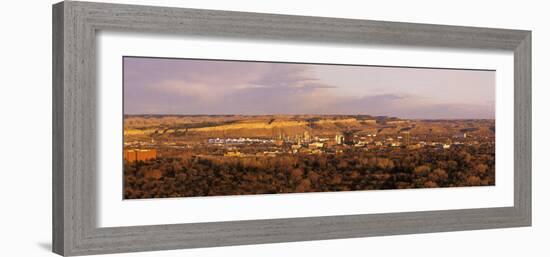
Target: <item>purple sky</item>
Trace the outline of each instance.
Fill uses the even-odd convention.
[[[495,72],[463,70],[329,65],[220,61],[149,58],[124,57],[124,102],[125,114],[355,114],[386,115],[404,118],[439,119],[494,118],[495,88]]]

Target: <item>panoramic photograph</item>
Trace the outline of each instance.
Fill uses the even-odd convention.
[[[136,199],[298,193],[467,187],[495,185],[495,70],[481,70],[327,64],[142,57],[127,56],[123,58],[123,107],[124,111],[123,152],[123,199]]]

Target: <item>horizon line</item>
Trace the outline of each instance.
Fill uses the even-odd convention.
[[[357,114],[177,114],[171,113],[161,114],[157,113],[151,114],[128,114],[124,113],[123,116],[174,116],[369,116],[375,118],[392,118],[408,120],[496,120],[496,118],[417,118],[404,118],[396,116],[386,115]]]

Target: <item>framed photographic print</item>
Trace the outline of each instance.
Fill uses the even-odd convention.
[[[527,226],[531,225],[531,31],[312,17],[67,1],[53,5],[53,251],[64,256],[329,239]]]

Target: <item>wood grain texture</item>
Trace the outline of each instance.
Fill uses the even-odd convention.
[[[64,18],[63,11],[64,13],[63,3],[54,5],[52,15],[53,19],[52,26],[52,34],[55,35],[52,40],[52,50],[53,54],[52,61],[53,72],[52,77],[52,133],[52,172],[53,170],[52,179],[52,225],[53,223],[52,236],[53,242],[52,247],[53,251],[59,253],[63,254],[63,247],[66,243],[64,241],[64,203],[63,198],[65,194],[64,190],[63,157],[64,150],[63,146],[64,138],[63,113],[64,109],[63,88],[64,69],[63,65],[64,53]]]
[[[53,251],[62,255],[78,255],[250,244],[418,233],[527,226],[531,225],[531,33],[527,31],[343,19],[157,7],[66,1],[53,6],[53,220]],[[96,226],[96,117],[96,33],[101,30],[124,32],[141,32],[264,40],[279,40],[299,42],[336,43],[355,45],[376,44],[428,47],[483,49],[514,51],[515,97],[515,161],[514,207],[379,214],[260,220],[104,228]]]
[[[532,123],[531,102],[531,34],[530,31],[514,51],[514,138],[514,204],[516,209],[520,212],[520,216],[525,219],[525,223],[531,224],[532,213],[531,200],[531,166],[532,137],[531,125]]]

